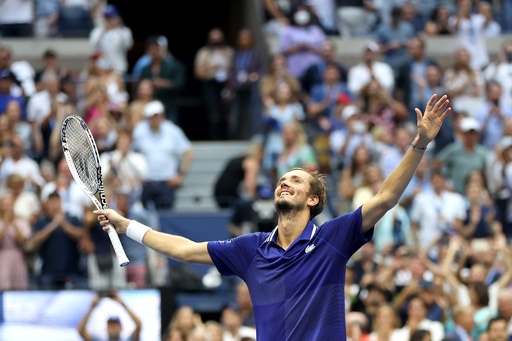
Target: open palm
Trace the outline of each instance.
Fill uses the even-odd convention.
[[[451,110],[450,104],[447,95],[444,95],[438,99],[438,94],[433,94],[426,105],[425,112],[423,113],[417,108],[415,109],[417,116],[417,121],[418,133],[420,137],[428,140],[429,142],[433,140],[438,133],[444,121]]]

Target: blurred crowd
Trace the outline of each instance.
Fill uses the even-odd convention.
[[[193,76],[199,81],[208,129],[204,140],[249,140],[247,151],[230,159],[219,172],[212,192],[220,209],[231,211],[228,229],[232,236],[273,229],[276,219],[272,201],[275,182],[288,168],[299,167],[326,173],[330,191],[327,210],[314,220],[318,223],[355,209],[378,191],[383,180],[402,160],[416,132],[416,108],[423,110],[432,94],[448,94],[453,109],[398,204],[377,223],[373,240],[349,260],[346,276],[347,335],[351,341],[457,340],[504,341],[512,337],[512,253],[512,40],[504,39],[497,56],[490,56],[486,40],[510,32],[510,1],[263,1],[265,33],[277,37],[278,52],[268,57],[255,43],[254,32],[245,27],[236,32],[235,44],[229,44],[220,28],[211,28],[193,62]],[[99,3],[85,11],[92,20],[88,37],[94,52],[80,70],[69,70],[61,64],[57,51],[45,50],[39,70],[18,57],[8,45],[0,45],[0,290],[89,288],[95,290],[150,287],[166,283],[159,275],[167,263],[161,256],[121,235],[131,265],[119,268],[109,240],[96,220],[90,200],[75,183],[62,154],[59,129],[65,116],[79,114],[89,126],[98,145],[109,206],[142,223],[154,224],[160,212],[172,211],[195,157],[193,145],[180,125],[178,99],[188,82],[184,64],[169,51],[165,35],[148,36],[144,53],[131,68],[126,57],[133,44],[132,32],[115,6]],[[28,2],[5,0],[0,3],[0,31],[2,36],[30,36],[37,27],[50,36],[59,36],[58,29],[50,19],[56,13],[23,17],[21,10]],[[196,335],[216,332],[220,325],[203,321],[187,306],[187,331],[176,332],[179,318],[169,326],[167,340],[203,340]],[[357,63],[348,67],[340,57],[335,36],[366,38]],[[430,36],[450,36],[454,54],[447,65],[426,52]],[[222,313],[223,319],[238,327],[244,319],[228,306]],[[35,1],[35,6],[49,10],[51,1]],[[5,16],[5,7],[20,16]],[[234,334],[225,340],[241,340]]]

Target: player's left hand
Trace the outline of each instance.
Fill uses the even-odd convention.
[[[438,95],[434,94],[429,100],[423,113],[417,108],[415,109],[417,116],[417,120],[418,134],[421,139],[428,143],[433,140],[438,133],[444,121],[451,110],[450,103],[447,94],[438,99]]]

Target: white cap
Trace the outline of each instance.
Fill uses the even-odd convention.
[[[342,114],[342,116],[343,120],[347,120],[353,116],[357,114],[359,114],[359,108],[355,105],[348,105],[343,109]]]
[[[153,116],[157,114],[163,114],[165,113],[165,109],[163,105],[160,101],[156,100],[155,100],[146,104],[144,108],[144,117],[148,118]]]
[[[471,117],[466,117],[462,119],[460,123],[460,128],[462,132],[468,132],[472,130],[479,132],[480,130],[480,125],[476,119]]]
[[[375,53],[380,51],[380,47],[379,46],[376,42],[372,41],[368,41],[364,46],[364,51],[369,50],[370,50]]]

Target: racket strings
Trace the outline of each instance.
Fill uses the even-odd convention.
[[[97,192],[98,187],[97,174],[97,168],[95,162],[96,159],[93,148],[90,144],[87,134],[78,121],[72,120],[67,126],[66,133],[68,144],[67,144],[73,163],[75,169],[79,179],[88,191],[93,194]]]

